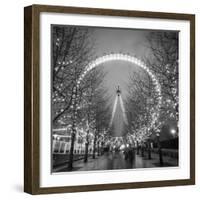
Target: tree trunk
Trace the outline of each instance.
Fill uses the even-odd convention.
[[[73,120],[72,126],[71,141],[70,153],[69,158],[68,170],[72,170],[73,168],[73,159],[74,149],[74,145],[76,133],[76,116],[77,112],[76,114],[77,111],[76,104],[77,88],[76,89],[74,93],[75,96],[74,101],[73,113],[72,122]]]
[[[137,140],[137,155],[139,155],[139,144]]]
[[[98,140],[97,147],[98,156],[100,156],[100,142]]]
[[[88,139],[89,131],[88,129],[87,133],[85,147],[85,151],[84,162],[86,163],[88,160],[88,154],[89,140]]]
[[[144,144],[142,144],[141,147],[141,156],[144,157]]]
[[[73,168],[73,155],[74,149],[75,135],[76,134],[74,129],[72,130],[71,143],[70,152],[69,159],[68,170],[72,170]]]
[[[97,137],[95,133],[95,135],[93,145],[93,159],[95,159],[96,147],[96,143]]]

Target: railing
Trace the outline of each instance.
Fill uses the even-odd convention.
[[[178,158],[178,150],[176,149],[168,149],[162,148],[162,155],[164,156],[168,156],[172,158]],[[158,148],[155,148],[151,150],[153,153],[158,153]]]

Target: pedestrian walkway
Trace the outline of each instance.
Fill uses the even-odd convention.
[[[111,152],[109,153],[105,153],[105,154],[94,159],[90,157],[87,163],[84,163],[83,160],[79,160],[74,162],[73,165],[73,171],[88,171],[99,170],[128,169],[145,168],[166,167],[178,166],[178,160],[174,158],[170,158],[169,156],[163,156],[163,165],[161,166],[159,162],[159,156],[156,152],[151,154],[152,159],[148,159],[147,155],[145,153],[145,157],[141,157],[141,155],[135,155],[132,161],[128,160],[130,159],[125,160],[124,155],[122,152]],[[65,165],[57,167],[54,171],[55,172],[63,172],[68,171],[66,164]]]

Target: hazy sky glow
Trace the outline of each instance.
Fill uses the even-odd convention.
[[[114,53],[124,53],[134,55],[138,58],[143,58],[147,54],[146,39],[146,35],[150,32],[148,31],[123,29],[103,28],[96,28],[92,31],[94,36],[96,45],[95,46],[95,52],[97,56],[101,56],[105,54]],[[125,100],[126,98],[128,81],[131,74],[138,70],[138,66],[132,64],[124,61],[111,61],[97,67],[101,67],[106,73],[104,84],[108,91],[110,97],[110,103],[114,105],[114,101],[116,94],[116,89],[118,85],[122,92],[122,99]],[[113,122],[116,136],[120,136],[122,134],[123,122],[123,118],[121,108],[118,102],[116,111]]]
[[[135,55],[138,58],[143,58],[147,54],[146,41],[146,35],[150,32],[145,30],[124,29],[104,28],[96,28],[92,31],[94,36],[96,45],[95,46],[95,52],[97,56],[101,56],[105,54],[114,53],[126,53],[131,55]],[[110,95],[114,98],[116,87],[119,85],[122,90],[122,97],[125,98],[126,94],[126,89],[128,81],[129,76],[136,70],[137,72],[138,67],[130,63],[122,61],[112,61],[103,64],[98,67],[104,67],[104,71],[106,72],[105,84],[109,91]]]

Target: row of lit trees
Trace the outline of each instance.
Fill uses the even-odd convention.
[[[143,134],[148,134],[148,127],[151,127],[151,124],[153,120],[154,116],[157,111],[156,109],[155,111],[155,106],[158,102],[158,95],[155,91],[155,89],[152,81],[147,73],[142,69],[138,68],[134,73],[130,75],[128,87],[128,95],[126,99],[126,113],[128,122],[125,131],[131,133],[129,134],[133,134],[136,139],[139,140],[143,137]]]
[[[178,110],[179,106],[178,87],[178,32],[164,31],[156,31],[148,34],[147,39],[147,51],[147,55],[144,60],[148,67],[151,71],[156,77],[161,87],[162,103],[159,113],[159,118],[158,123],[155,124],[155,130],[143,130],[148,132],[142,134],[149,134],[149,132],[159,132],[164,124],[169,120],[176,121],[178,130]],[[127,98],[126,105],[128,124],[127,131],[132,134],[138,139],[142,133],[137,132],[143,127],[149,127],[149,123],[151,123],[157,102],[157,100],[159,97],[155,90],[153,83],[151,79],[147,73],[143,70],[138,70],[130,76],[128,88],[129,88],[129,94]]]
[[[78,81],[81,75],[85,70],[85,66],[91,61],[94,56],[93,53],[93,49],[94,43],[91,41],[92,35],[91,29],[83,27],[63,26],[53,26],[52,29],[53,37],[52,50],[53,54],[52,69],[52,113],[52,122],[54,127],[57,127],[71,125],[71,144],[69,162],[69,170],[71,170],[73,166],[73,156],[74,142],[76,139],[76,133],[78,128],[86,130],[86,135],[84,139],[85,143],[85,156],[84,161],[87,162],[88,158],[88,149],[89,145],[93,140],[93,157],[94,159],[103,132],[108,129],[108,120],[110,112],[107,103],[108,101],[107,92],[103,85],[103,80],[105,75],[102,70],[102,68],[96,68],[88,72],[77,88]],[[91,134],[93,138],[91,139]]]
[[[86,141],[85,146],[85,157],[84,161],[87,162],[88,154],[88,150],[89,142],[91,142],[89,139],[89,132],[90,130],[93,134],[94,138],[93,139],[93,158],[95,158],[96,151],[99,145],[99,138],[103,136],[102,135],[108,128],[109,124],[110,112],[108,103],[108,98],[107,91],[104,86],[103,83],[104,77],[105,75],[101,68],[97,67],[87,74],[83,81],[83,82],[80,88],[80,93],[81,93],[79,101],[80,101],[79,119],[87,125],[86,129],[87,129]]]

